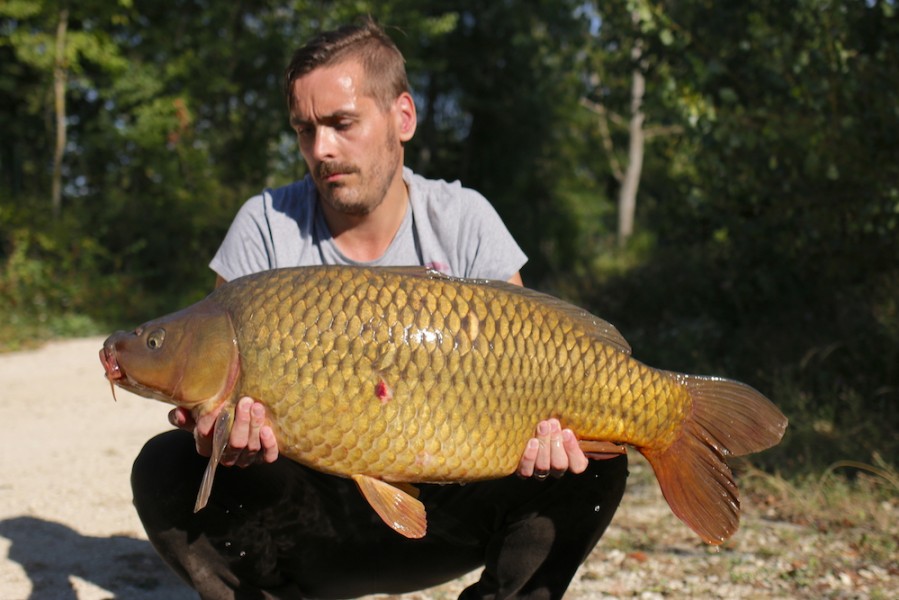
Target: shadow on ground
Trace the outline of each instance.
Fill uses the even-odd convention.
[[[52,598],[60,600],[78,600],[78,595],[73,584],[73,576],[112,593],[115,598],[133,598],[178,600],[196,597],[167,567],[155,553],[148,541],[117,535],[106,537],[85,536],[64,525],[32,517],[15,517],[0,522],[0,534],[11,542],[8,559],[21,565],[31,582],[32,590],[29,600]]]

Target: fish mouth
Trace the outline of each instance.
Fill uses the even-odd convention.
[[[117,400],[115,390],[115,383],[122,385],[125,374],[121,369],[116,358],[115,349],[110,337],[105,343],[99,352],[99,357],[105,371],[105,375],[110,385],[111,391],[114,401]]]
[[[117,361],[114,347],[107,343],[99,352],[99,358],[104,368],[106,377],[111,383],[123,379],[124,375]]]

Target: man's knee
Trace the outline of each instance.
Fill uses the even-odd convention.
[[[618,457],[604,460],[591,460],[587,471],[580,476],[592,479],[595,487],[603,489],[605,495],[612,497],[623,495],[624,489],[628,475],[628,464],[627,455],[623,455]]]
[[[596,501],[595,511],[597,520],[601,522],[601,527],[604,529],[616,511],[624,495],[627,479],[629,474],[627,456],[625,455],[612,459],[592,461],[587,472],[580,476],[591,479],[591,490],[586,490]]]
[[[131,481],[134,504],[142,521],[149,530],[154,521],[166,515],[180,507],[192,508],[191,491],[195,496],[199,480],[196,475],[203,471],[205,460],[196,453],[193,437],[185,431],[176,430],[163,433],[149,440],[144,446],[133,463]]]

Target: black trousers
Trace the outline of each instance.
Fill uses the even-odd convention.
[[[408,540],[387,527],[367,504],[352,480],[322,474],[286,459],[246,468],[218,468],[208,506],[195,515],[192,508],[207,460],[196,453],[192,435],[176,429],[149,440],[134,463],[132,485],[136,507],[150,540],[160,555],[203,598],[344,598],[376,593],[404,593],[443,583],[484,566],[480,580],[465,590],[460,598],[559,598],[608,525],[623,495],[627,474],[626,457],[591,462],[586,473],[541,481],[508,478],[462,485],[420,485],[420,497],[427,509],[428,534],[421,540]]]

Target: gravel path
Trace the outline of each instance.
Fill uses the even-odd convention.
[[[0,593],[2,600],[103,600],[114,598],[133,600],[181,600],[195,597],[158,559],[146,539],[132,507],[128,480],[131,462],[146,439],[167,428],[167,406],[117,390],[118,402],[114,404],[97,356],[102,339],[92,338],[51,343],[35,351],[0,355],[1,423],[5,425],[0,445]],[[625,501],[608,532],[575,578],[567,598],[585,599],[628,598],[899,598],[899,501],[883,501],[874,515],[849,516],[835,528],[812,520],[802,525],[780,519],[776,503],[752,497],[745,499],[743,529],[717,553],[704,546],[669,512],[645,463],[632,453],[632,475]],[[453,599],[478,573],[406,598],[424,600]]]

